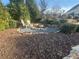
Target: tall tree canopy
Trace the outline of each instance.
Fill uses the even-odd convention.
[[[47,0],[40,0],[40,4],[41,10],[41,17],[42,19],[46,19],[46,14],[45,16],[44,12],[47,8],[48,4],[47,5]]]
[[[18,6],[18,2],[17,1],[19,0],[10,0],[10,4],[8,4],[8,9],[11,16],[14,20],[19,20],[20,16],[20,11]]]
[[[0,19],[5,20],[9,20],[10,18],[10,16],[8,12],[6,7],[2,4],[1,0],[0,1]],[[5,17],[4,18],[4,16],[5,16]]]
[[[9,12],[8,12],[6,7],[2,4],[1,0],[0,1],[0,30],[5,30],[3,29],[9,28],[9,22],[11,19]]]
[[[31,19],[31,22],[35,22],[39,20],[37,20],[39,17],[39,11],[35,2],[35,0],[25,0],[25,2],[24,4],[24,0],[10,0],[10,5],[9,3],[8,7],[10,14],[14,20],[19,20],[23,19],[25,22],[26,24],[27,22],[27,21]]]
[[[22,18],[25,22],[26,24],[28,19],[29,20],[30,20],[30,16],[27,6],[25,5],[23,0],[10,0],[10,4],[8,6],[9,11],[13,19],[16,20],[20,21]]]
[[[40,2],[41,12],[44,12],[46,9],[48,5],[47,4],[47,0],[40,0]]]
[[[31,21],[34,22],[39,21],[37,20],[39,17],[39,11],[35,2],[35,0],[26,0],[26,4],[28,7],[30,13]]]
[[[23,0],[10,0],[10,3],[15,3],[15,4],[19,3],[23,3],[25,1]]]

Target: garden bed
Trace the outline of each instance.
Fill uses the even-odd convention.
[[[37,34],[29,33],[20,33],[16,31],[18,30],[14,29],[7,29],[9,30],[1,31],[0,34],[0,59],[61,59],[69,54],[70,50],[71,50],[71,46],[79,45],[79,33],[76,33],[71,35],[67,35],[60,33],[47,33],[49,34],[41,33]]]

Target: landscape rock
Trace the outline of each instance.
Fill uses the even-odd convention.
[[[79,59],[79,45],[72,47],[72,50],[71,50],[69,55],[63,58],[64,59]]]

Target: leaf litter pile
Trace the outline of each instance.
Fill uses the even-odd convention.
[[[24,33],[20,33],[15,30],[17,29],[10,29],[0,32],[0,59],[61,59],[69,54],[70,51],[72,46],[78,45],[79,43],[79,34],[77,33],[70,35],[68,35],[60,33],[54,33],[42,34],[38,34]]]

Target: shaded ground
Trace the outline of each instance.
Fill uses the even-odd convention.
[[[63,59],[61,58],[69,54],[70,49],[71,51],[71,46],[75,46],[75,45],[79,44],[79,35],[78,33],[70,35],[60,34],[62,33],[56,33],[42,34],[38,34],[24,33],[20,33],[15,30],[17,29],[11,29],[7,30],[0,32],[0,59]]]

